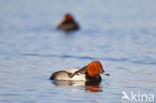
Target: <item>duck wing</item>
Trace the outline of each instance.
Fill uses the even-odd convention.
[[[79,70],[74,72],[74,73],[68,75],[71,77],[75,76],[77,74],[86,74],[87,72],[86,66],[82,67],[84,68],[79,69]]]

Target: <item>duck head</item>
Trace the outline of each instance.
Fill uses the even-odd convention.
[[[98,61],[94,61],[92,62],[86,66],[85,67],[89,76],[94,77],[95,75],[102,74],[109,76],[109,74],[105,72],[103,68],[101,63]]]
[[[71,14],[67,13],[66,15],[65,13],[64,20],[65,21],[74,21],[74,20]]]

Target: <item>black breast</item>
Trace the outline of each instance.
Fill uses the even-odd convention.
[[[94,76],[93,77],[88,75],[87,73],[86,76],[87,81],[96,82],[100,82],[101,80],[101,76],[99,74]]]

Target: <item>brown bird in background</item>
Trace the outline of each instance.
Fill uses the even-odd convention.
[[[77,23],[74,19],[72,15],[68,13],[66,15],[65,13],[64,19],[58,23],[57,28],[58,29],[63,30],[68,32],[69,31],[78,30],[79,29],[79,25]]]

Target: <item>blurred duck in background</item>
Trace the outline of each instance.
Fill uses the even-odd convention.
[[[68,13],[67,14],[66,13],[63,19],[63,20],[60,21],[57,25],[57,29],[63,30],[67,32],[75,30],[78,30],[80,28],[76,21],[74,19],[72,15]]]

